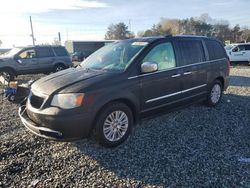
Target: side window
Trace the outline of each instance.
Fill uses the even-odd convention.
[[[68,56],[68,54],[65,48],[61,47],[53,47],[53,49],[55,52],[56,56]]]
[[[19,55],[18,54],[19,58],[23,59],[27,59],[36,58],[36,53],[34,49],[28,49],[24,51],[22,51]]]
[[[177,51],[177,55],[178,59],[182,67],[183,66],[206,61],[205,60],[205,56],[203,46],[201,41],[199,40],[188,40],[184,39],[186,40],[176,40],[175,43]]]
[[[39,58],[50,57],[54,57],[54,53],[50,47],[38,47],[37,50],[37,55]]]
[[[165,70],[171,68],[176,67],[176,64],[174,52],[172,45],[170,42],[166,42],[168,43],[163,43],[156,46],[149,52],[143,60],[143,64],[145,62],[156,63],[158,66],[158,70]]]
[[[238,46],[239,50],[240,51],[245,51],[245,45],[240,45]]]
[[[245,49],[246,51],[250,51],[250,45],[245,45]]]
[[[228,57],[227,56],[225,50],[222,45],[218,41],[214,40],[207,40],[205,41],[209,56],[209,59],[212,60],[220,59]]]
[[[235,52],[246,51],[250,51],[250,45],[240,45],[238,46],[237,46],[231,51]]]

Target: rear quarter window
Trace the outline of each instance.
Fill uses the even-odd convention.
[[[209,60],[213,60],[225,58],[227,57],[224,47],[219,42],[215,40],[206,40],[205,42],[207,49],[209,57]]]
[[[188,40],[184,39],[186,40],[177,40],[174,42],[175,46],[175,48],[179,64],[182,66],[188,65],[205,61],[205,56],[203,47],[202,42],[201,40]]]
[[[250,51],[250,45],[245,45],[245,49],[246,51]]]
[[[68,56],[68,54],[65,48],[61,47],[53,47],[53,49],[55,52],[56,56]]]
[[[50,47],[38,47],[37,50],[37,56],[40,58],[50,57],[54,57],[54,53]]]

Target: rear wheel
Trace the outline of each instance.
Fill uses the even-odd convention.
[[[104,146],[107,147],[114,147],[119,145],[125,141],[128,137],[132,129],[133,123],[133,116],[131,111],[129,107],[126,105],[122,103],[118,102],[113,102],[115,103],[111,103],[104,108],[100,114],[97,120],[96,126],[96,130],[98,138],[99,143]]]
[[[217,80],[215,80],[212,85],[212,87],[211,87],[206,101],[206,105],[212,107],[216,106],[220,101],[223,93],[222,86],[222,85],[221,81]]]
[[[57,64],[56,66],[55,64],[54,71],[54,72],[58,72],[64,70],[66,67],[62,64]]]

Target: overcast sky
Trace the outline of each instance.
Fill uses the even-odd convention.
[[[204,13],[208,13],[212,18],[228,20],[231,25],[239,24],[242,26],[246,26],[250,27],[250,0],[172,0],[98,0],[94,1],[76,0],[1,0],[0,9],[0,40],[3,42],[2,47],[10,47],[14,45],[18,46],[23,45],[32,45],[30,34],[29,16],[32,16],[35,36],[37,43],[51,43],[60,31],[63,41],[68,40],[96,40],[103,39],[106,31],[109,24],[114,23],[123,22],[129,25],[129,19],[131,24],[131,30],[136,33],[149,28],[154,24],[158,23],[161,17],[168,18],[182,18],[197,17]]]

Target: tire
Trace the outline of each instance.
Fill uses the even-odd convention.
[[[61,64],[56,64],[58,65],[55,65],[53,72],[58,72],[64,70],[66,68],[65,65]]]
[[[108,104],[101,112],[97,118],[96,125],[96,129],[97,137],[99,144],[105,147],[115,147],[119,145],[125,141],[127,139],[131,132],[133,125],[133,115],[130,108],[126,105],[122,103],[118,102],[115,102]],[[120,117],[121,121],[119,123],[119,118],[116,117]]]
[[[15,75],[13,71],[8,69],[4,69],[0,71],[0,76],[4,76],[2,77],[7,81],[5,82],[13,81],[15,77]]]
[[[8,101],[10,102],[14,102],[15,100],[15,95],[14,94],[10,94],[7,98]]]
[[[207,99],[205,102],[206,105],[210,107],[214,107],[220,103],[223,93],[222,85],[221,81],[217,80],[215,80],[212,85],[210,89],[208,94]]]

